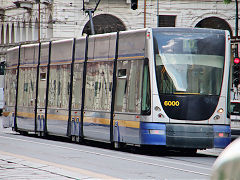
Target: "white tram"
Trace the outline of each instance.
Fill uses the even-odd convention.
[[[8,50],[7,57],[5,85],[5,96],[6,106],[4,114],[12,124],[14,130],[20,132],[33,132],[40,135],[56,135],[70,137],[74,140],[92,139],[98,141],[110,142],[116,145],[120,143],[139,145],[159,145],[169,147],[196,149],[202,149],[227,146],[230,141],[230,122],[227,111],[228,84],[230,57],[230,36],[227,31],[208,29],[170,28],[151,28],[146,29],[91,36],[87,37],[20,46]]]
[[[5,103],[4,105],[4,82],[5,66],[5,62],[3,61],[4,62],[0,62],[0,115],[1,117],[2,113]]]

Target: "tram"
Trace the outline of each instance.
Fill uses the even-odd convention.
[[[5,62],[3,61],[1,62],[0,63],[0,116],[1,116],[3,111],[4,105],[4,82],[5,66]]]
[[[21,46],[9,49],[7,53],[5,87],[5,118],[12,122],[12,128],[18,132],[31,132],[42,136],[47,135],[54,135],[70,137],[74,142],[88,139],[112,143],[116,147],[122,144],[163,146],[173,148],[202,149],[228,146],[231,136],[227,102],[229,98],[228,85],[230,62],[230,36],[228,31],[208,29],[182,28],[149,28],[145,29],[95,35],[74,39],[61,40]]]

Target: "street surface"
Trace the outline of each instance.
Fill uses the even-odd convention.
[[[178,153],[176,154],[172,152],[165,153],[147,152],[137,149],[134,151],[129,148],[122,151],[113,150],[106,144],[99,143],[95,146],[92,142],[86,145],[71,143],[65,138],[50,138],[46,139],[36,137],[32,135],[24,136],[11,131],[11,129],[3,129],[1,126],[0,131],[0,179],[6,180],[25,179],[80,179],[153,179],[176,180],[196,179],[201,180],[210,178],[212,166],[220,151],[200,151],[196,156],[188,156]]]

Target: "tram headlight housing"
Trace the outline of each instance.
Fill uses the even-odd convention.
[[[219,114],[218,116],[217,114],[213,119],[215,120],[219,120],[220,118]]]
[[[217,112],[221,114],[224,112],[224,111],[221,107]]]
[[[155,106],[154,109],[156,111],[161,111],[161,108],[157,106]]]

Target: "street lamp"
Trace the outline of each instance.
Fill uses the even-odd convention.
[[[96,11],[98,6],[101,1],[102,0],[98,0],[98,3],[97,1],[96,5],[94,9],[85,9],[85,1],[83,0],[83,11],[89,15],[90,24],[91,30],[91,34],[94,35],[95,33],[94,29],[93,16],[92,16],[95,11]]]

